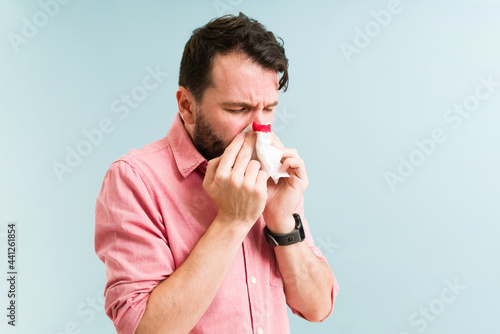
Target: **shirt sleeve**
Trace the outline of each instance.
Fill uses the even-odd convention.
[[[133,334],[137,327],[145,311],[150,293],[154,288],[174,271],[174,260],[166,236],[163,220],[148,182],[139,169],[133,167],[128,161],[118,160],[112,164],[106,174],[100,191],[97,198],[95,212],[95,252],[105,266],[106,284],[104,293],[105,297],[105,310],[119,334]]]
[[[304,215],[304,211],[303,196],[297,206],[295,212],[299,214],[304,228],[305,236],[304,240],[313,253],[320,259],[328,264],[328,263],[326,259],[322,253],[319,248],[316,247],[314,241],[310,232],[309,226],[307,220]],[[329,317],[333,310],[335,301],[339,288],[337,281],[329,265],[328,265],[333,279],[332,291],[331,296],[331,308],[327,316],[320,321],[321,322]],[[293,308],[288,305],[293,313],[307,320],[300,312]]]

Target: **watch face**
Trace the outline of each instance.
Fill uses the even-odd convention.
[[[305,234],[302,222],[300,217],[301,216],[296,213],[293,214],[296,224],[296,229],[299,231],[301,239],[300,241],[303,241],[305,238]]]

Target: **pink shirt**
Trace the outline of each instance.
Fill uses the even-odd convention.
[[[181,117],[177,115],[166,137],[148,145],[139,150],[134,149],[113,163],[106,174],[96,202],[95,221],[95,251],[104,264],[107,283],[105,289],[105,311],[114,324],[118,333],[129,334],[134,333],[145,311],[149,295],[153,289],[175,271],[185,260],[217,214],[217,209],[202,187],[207,162],[195,148],[182,123]],[[265,221],[260,217],[244,241],[219,291],[208,309],[191,333],[290,333],[283,284],[276,262],[273,249],[266,242],[263,232]],[[302,199],[295,211],[301,215],[306,235],[305,241],[318,257],[323,258],[319,250],[315,248],[303,212]],[[338,285],[334,278],[332,302],[337,293]]]

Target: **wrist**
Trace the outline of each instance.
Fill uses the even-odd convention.
[[[285,234],[290,233],[295,230],[295,221],[292,214],[289,214],[291,215],[285,217],[274,219],[271,218],[269,221],[265,218],[266,224],[270,232],[277,234]]]
[[[293,231],[286,233],[273,233],[267,226],[264,228],[264,232],[267,242],[274,247],[281,246],[287,246],[295,244],[301,242],[305,239],[305,233],[300,216],[294,212],[293,216],[295,224],[295,227]]]
[[[232,237],[243,240],[244,238],[249,232],[253,225],[253,224],[245,221],[236,219],[225,215],[218,214],[215,218],[211,225],[211,227],[222,233],[228,233]]]

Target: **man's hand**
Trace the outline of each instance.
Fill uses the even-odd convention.
[[[247,135],[239,134],[226,149],[221,157],[210,160],[208,164],[203,186],[218,208],[218,217],[223,221],[230,223],[242,223],[246,226],[254,224],[262,213],[266,204],[267,194],[267,186],[266,181],[268,177],[264,170],[260,170],[260,162],[251,159],[255,144],[256,137],[255,133],[251,131]]]
[[[273,145],[282,151],[283,155],[281,162],[283,163],[279,171],[286,171],[291,176],[288,178],[280,178],[277,185],[270,179],[267,187],[268,191],[267,203],[263,213],[264,219],[269,229],[275,233],[290,233],[295,227],[295,223],[292,215],[299,201],[308,185],[308,178],[304,163],[295,149],[285,148],[276,135],[272,132]]]
[[[249,135],[238,135],[226,149],[222,156],[211,160],[208,164],[203,186],[218,208],[218,214],[183,263],[166,279],[155,288],[150,295],[145,312],[136,331],[137,334],[160,333],[188,333],[195,327],[213,301],[236,257],[248,232],[262,213],[267,197],[266,173],[260,170],[260,162],[250,161],[255,143],[255,134]]]

